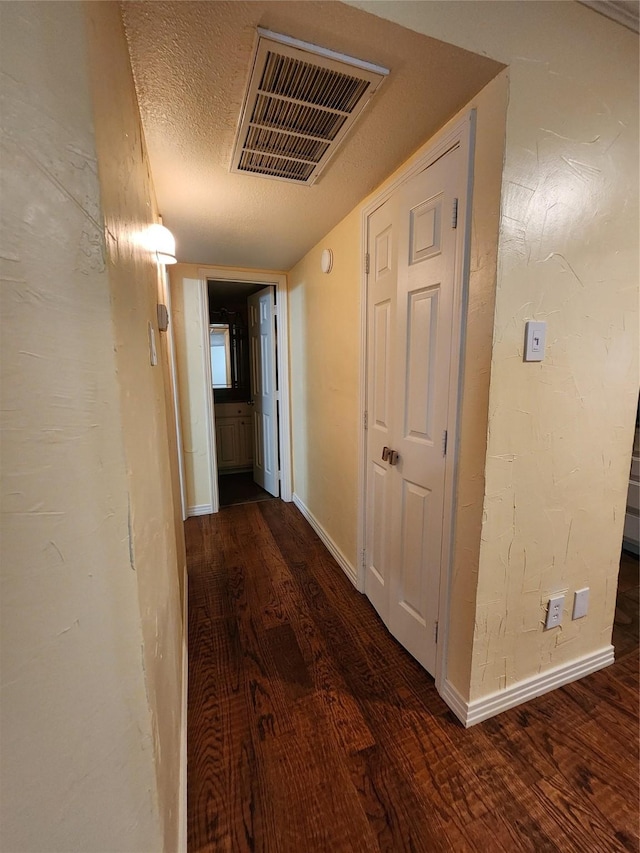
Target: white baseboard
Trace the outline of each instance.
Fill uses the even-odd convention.
[[[571,682],[577,680],[601,669],[614,662],[614,648],[610,645],[598,651],[518,682],[505,689],[469,702],[446,680],[441,691],[442,698],[465,726],[469,727],[509,709]]]
[[[349,561],[312,513],[296,493],[294,492],[292,496],[293,502],[317,534],[325,546],[353,584],[357,589],[357,573],[355,569]]]
[[[187,720],[188,686],[188,577],[185,563],[183,575],[183,600],[182,663],[182,680],[180,748],[180,763],[178,829],[178,840],[177,853],[187,853]]]
[[[213,508],[211,504],[204,504],[200,505],[191,506],[187,507],[187,516],[190,517],[197,516],[208,515],[213,513]]]

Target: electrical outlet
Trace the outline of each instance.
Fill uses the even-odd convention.
[[[572,619],[573,620],[586,616],[588,610],[589,588],[585,588],[575,591],[574,596]]]
[[[564,593],[559,595],[551,596],[548,603],[547,614],[545,624],[545,630],[559,626],[561,623],[565,597]]]

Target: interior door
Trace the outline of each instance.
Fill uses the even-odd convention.
[[[457,147],[404,184],[369,218],[368,377],[366,592],[393,635],[430,673],[435,674],[436,646],[443,526],[447,419],[450,393],[457,393],[457,388],[449,389],[457,230],[452,215],[460,182],[461,155]]]
[[[275,497],[279,495],[278,447],[276,355],[275,304],[273,287],[267,287],[248,297],[249,333],[251,368],[251,391],[254,408],[253,428],[254,432],[254,481]]]
[[[368,284],[367,334],[368,346],[367,394],[368,422],[366,496],[366,551],[367,559],[366,592],[385,624],[389,623],[390,552],[392,531],[388,523],[392,501],[391,468],[382,453],[393,445],[395,422],[393,386],[393,367],[395,360],[395,337],[398,269],[397,246],[398,221],[397,208],[398,197],[394,196],[377,209],[369,219],[369,242],[370,270]]]

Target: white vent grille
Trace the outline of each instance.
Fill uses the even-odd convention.
[[[259,29],[259,39],[233,155],[231,171],[307,184],[313,184],[357,118],[388,73],[386,69],[287,37]]]

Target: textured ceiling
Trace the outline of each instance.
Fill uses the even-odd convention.
[[[179,261],[287,270],[504,67],[494,61],[429,38],[339,2],[180,2],[123,2],[123,14],[157,198],[164,222],[175,234]],[[392,71],[316,185],[308,187],[228,172],[254,46],[257,25],[388,67]]]

